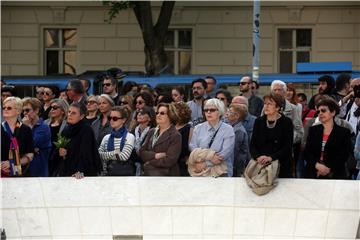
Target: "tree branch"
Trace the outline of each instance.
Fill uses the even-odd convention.
[[[152,18],[151,3],[148,1],[137,1],[133,3],[135,3],[134,12],[140,25],[142,31],[143,37],[144,42],[146,46],[151,46],[153,41],[152,42],[152,37],[153,39],[155,35]]]

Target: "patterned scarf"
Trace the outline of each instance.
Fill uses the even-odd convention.
[[[16,122],[14,132],[13,134],[9,125],[5,120],[2,124],[4,128],[10,139],[10,147],[8,157],[10,164],[10,176],[20,176],[22,175],[22,171],[20,159],[19,148],[18,142],[16,136],[17,130],[20,128],[21,124],[20,122]]]
[[[108,142],[107,149],[109,151],[113,151],[115,149],[114,142],[114,138],[121,138],[120,147],[120,151],[122,150],[125,144],[126,136],[128,132],[125,126],[123,126],[118,130],[112,129],[110,135]]]

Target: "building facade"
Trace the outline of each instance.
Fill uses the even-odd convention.
[[[79,74],[87,70],[103,70],[115,67],[131,71],[144,71],[144,48],[141,31],[132,10],[124,10],[110,23],[105,21],[108,17],[106,7],[100,2],[2,2],[1,17],[1,75],[43,75],[55,73],[74,73]],[[360,70],[360,2],[298,2],[290,1],[286,2],[261,2],[260,31],[260,73],[296,72],[296,62],[349,61],[353,63],[353,69]],[[172,72],[182,74],[226,74],[250,72],[252,67],[252,2],[176,2],[166,41],[166,49]],[[161,4],[154,2],[153,18],[156,20]]]

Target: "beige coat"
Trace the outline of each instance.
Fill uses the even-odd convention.
[[[195,148],[191,153],[188,160],[188,169],[190,176],[197,177],[203,176],[204,177],[209,177],[207,176],[215,177],[219,176],[223,174],[227,173],[227,166],[226,161],[224,161],[220,164],[212,166],[213,167],[208,167],[203,171],[199,173],[195,173],[195,164],[197,163],[204,162],[204,161],[212,159],[216,152],[215,151],[211,149]]]

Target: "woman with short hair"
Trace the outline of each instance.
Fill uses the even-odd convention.
[[[86,123],[90,126],[91,126],[93,122],[99,118],[99,96],[95,95],[91,95],[87,97],[87,102],[86,100],[87,106],[86,104],[87,111],[86,116],[84,119]]]
[[[150,130],[143,145],[140,149],[140,156],[144,163],[144,176],[179,176],[179,168],[177,163],[181,150],[181,134],[176,130],[175,126],[177,119],[175,109],[173,104],[161,103],[157,106],[156,113],[156,119],[157,127]]]
[[[250,147],[250,151],[252,158],[262,165],[265,165],[274,160],[279,160],[280,166],[279,177],[288,178],[292,178],[291,166],[293,135],[293,125],[291,119],[284,116],[281,112],[281,108],[285,99],[281,95],[272,93],[263,97],[264,103],[264,115],[256,119],[253,130]]]
[[[28,126],[32,129],[32,133],[34,145],[34,157],[30,164],[30,172],[31,176],[36,177],[49,177],[49,172],[48,163],[52,145],[51,142],[51,132],[49,127],[42,118],[39,118],[40,111],[42,107],[41,101],[36,98],[25,98],[23,101],[23,116],[22,122]]]
[[[31,128],[19,121],[19,117],[22,111],[22,100],[17,97],[7,97],[4,101],[2,106],[3,114],[3,121],[1,125],[1,177],[11,177],[30,176],[29,166],[31,161],[33,160],[34,152],[32,133]]]

